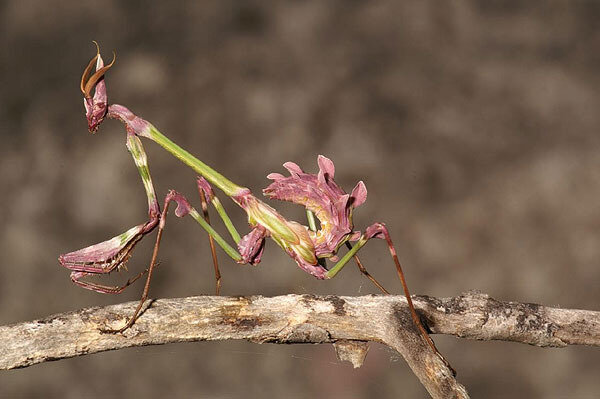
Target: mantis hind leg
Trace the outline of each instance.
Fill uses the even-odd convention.
[[[354,254],[353,258],[360,272],[366,277],[384,294],[388,295],[391,293],[385,289],[367,270],[362,263],[359,258],[358,255]],[[350,250],[354,247],[348,242],[346,242],[346,247]]]
[[[405,277],[394,246],[389,233],[386,227],[383,223],[375,223],[366,229],[365,233],[361,235],[357,242],[327,273],[327,278],[332,278],[346,265],[350,258],[355,257],[357,252],[372,238],[377,238],[385,240],[396,267],[397,273],[400,279],[413,322],[420,332],[423,338],[431,349],[439,356],[454,374],[456,374],[454,370],[447,361],[437,349],[433,341],[430,337],[415,309],[406,281]]]

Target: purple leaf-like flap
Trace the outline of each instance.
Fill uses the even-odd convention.
[[[278,180],[285,179],[285,176],[281,175],[283,174],[273,172],[267,175],[267,179],[274,180]]]
[[[191,206],[185,197],[179,193],[173,190],[170,190],[165,199],[165,205],[171,201],[176,201],[177,207],[175,210],[175,215],[180,218],[185,216],[189,214],[192,208]],[[164,223],[164,222],[161,218],[161,222]]]
[[[335,172],[335,167],[332,161],[328,158],[322,155],[318,155],[318,161],[319,168],[318,179],[324,183],[328,180],[334,178]]]
[[[326,275],[327,271],[324,267],[319,264],[315,262],[314,264],[307,261],[298,253],[292,248],[287,248],[286,251],[290,257],[292,257],[300,268],[318,279],[327,279]]]
[[[291,175],[296,176],[303,173],[302,169],[295,163],[293,162],[287,162],[283,164],[284,168],[285,168],[289,171]]]
[[[204,177],[198,175],[197,180],[197,185],[199,189],[203,192],[207,200],[208,201],[212,201],[212,200],[214,196],[214,192],[210,184]]]
[[[365,233],[366,238],[369,239],[374,238],[385,239],[385,236],[387,232],[386,228],[384,224],[377,222],[366,228]]]
[[[348,236],[348,240],[353,242],[359,240],[361,236],[361,232],[359,231],[354,231]]]
[[[238,245],[238,249],[242,257],[240,263],[256,265],[260,263],[264,248],[265,238],[269,232],[261,225],[257,225],[246,235],[241,239]]]
[[[268,177],[273,182],[262,193],[271,198],[295,203],[303,206],[312,212],[319,220],[321,228],[316,232],[310,232],[316,255],[320,257],[333,256],[339,247],[348,237],[352,230],[352,212],[353,208],[363,203],[366,199],[367,190],[364,184],[360,181],[349,196],[334,180],[335,167],[332,161],[325,156],[319,155],[318,159],[319,171],[317,175],[303,172],[299,166],[292,162],[287,162],[283,165],[290,172],[290,176],[286,177],[278,173],[271,173]]]
[[[367,190],[365,185],[363,181],[359,181],[352,191],[352,192],[350,196],[350,203],[353,208],[355,208],[359,206],[365,202],[367,197]]]

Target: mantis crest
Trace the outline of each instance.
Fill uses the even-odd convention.
[[[163,135],[157,128],[122,105],[108,103],[104,75],[115,64],[115,55],[110,64],[105,66],[97,44],[97,52],[83,72],[81,84],[89,131],[95,133],[106,117],[116,119],[124,124],[127,134],[126,144],[139,171],[148,200],[148,220],[106,241],[72,252],[60,255],[59,263],[71,271],[71,280],[79,286],[102,293],[118,293],[147,273],[146,282],[138,307],[123,327],[117,330],[102,330],[113,333],[125,331],[135,322],[147,297],[170,204],[176,203],[175,215],[179,217],[190,216],[209,234],[215,267],[217,294],[220,286],[220,275],[214,252],[213,239],[236,263],[257,265],[261,260],[266,239],[270,238],[292,258],[300,268],[318,279],[331,279],[353,258],[362,273],[372,281],[383,293],[388,294],[387,290],[368,273],[356,254],[372,237],[385,240],[394,263],[406,297],[413,321],[432,350],[439,354],[415,311],[397,254],[385,224],[373,223],[362,232],[354,229],[352,218],[353,210],[365,202],[367,195],[365,184],[360,180],[348,195],[334,180],[335,168],[331,160],[321,155],[316,159],[320,170],[317,174],[305,173],[296,163],[288,162],[283,165],[289,173],[288,177],[274,172],[266,176],[273,182],[262,191],[268,198],[295,203],[307,208],[308,226],[286,219],[273,208],[254,196],[248,188],[235,184]],[[197,211],[184,196],[171,189],[164,199],[162,211],[154,188],[141,138],[154,141],[200,175],[197,180],[204,215]],[[123,286],[107,286],[84,280],[85,276],[106,274],[124,267],[137,243],[157,227],[158,231],[151,260],[148,269],[131,278]],[[240,236],[213,190],[212,185],[219,189],[246,212],[251,230],[247,235]],[[215,208],[236,246],[231,245],[211,227],[206,213],[207,201]],[[343,245],[349,250],[341,257],[337,254]],[[327,267],[327,259],[336,263],[331,268]]]

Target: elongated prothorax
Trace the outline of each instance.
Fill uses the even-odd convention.
[[[206,179],[213,185],[220,189],[228,196],[235,196],[247,190],[247,188],[237,185],[209,166],[195,157],[165,136],[153,126],[151,124],[145,136],[154,141]]]

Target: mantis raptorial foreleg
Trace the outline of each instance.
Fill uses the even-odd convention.
[[[209,237],[214,240],[235,260],[241,260],[240,254],[223,239],[180,194],[173,191],[169,193],[165,199],[165,207],[161,214],[148,165],[146,154],[140,139],[134,134],[127,134],[127,147],[137,167],[145,189],[148,202],[149,220],[145,223],[134,227],[122,234],[104,242],[59,257],[61,263],[72,270],[71,278],[74,283],[85,288],[104,293],[120,293],[147,272],[146,284],[137,310],[127,323],[126,328],[133,324],[148,294],[149,286],[153,271],[156,265],[156,260],[168,209],[168,204],[172,201],[178,202],[178,210],[176,214],[181,217],[190,214],[209,233]],[[144,236],[152,231],[158,224],[159,230],[152,259],[148,268],[129,280],[122,286],[112,287],[81,280],[84,276],[103,274],[107,274],[116,269],[124,267],[135,246]],[[204,191],[200,190],[203,196]]]
[[[85,288],[104,293],[119,293],[143,275],[145,272],[128,281],[123,286],[114,287],[82,281],[81,278],[90,275],[107,274],[114,270],[125,266],[135,246],[144,236],[152,231],[158,224],[160,211],[149,170],[146,156],[140,139],[135,134],[127,134],[127,147],[132,156],[140,174],[146,193],[148,201],[148,212],[149,218],[147,222],[133,227],[121,234],[105,241],[59,257],[60,263],[72,270],[71,277],[73,282]]]

